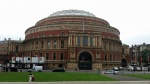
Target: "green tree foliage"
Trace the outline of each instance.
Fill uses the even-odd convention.
[[[144,63],[148,63],[148,55],[150,59],[150,50],[145,49],[145,50],[142,51],[142,60]]]

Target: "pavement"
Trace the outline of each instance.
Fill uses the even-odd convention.
[[[102,75],[115,79],[119,81],[150,81],[150,80],[141,78],[134,77],[126,76],[119,74],[116,75],[112,74],[102,74]]]
[[[104,74],[103,71],[101,71],[98,73],[98,71],[92,72],[94,71],[83,71],[85,70],[81,71],[81,70],[77,72],[90,73],[95,73],[100,74],[111,78],[115,79],[119,81],[144,81],[142,82],[146,81],[150,81],[150,80],[141,78],[133,77],[122,75],[123,74],[150,74],[150,72],[137,72],[139,71],[135,72],[131,72],[127,71],[125,73],[125,71],[120,73],[116,75],[112,74]],[[150,83],[149,82],[149,84],[150,84]]]

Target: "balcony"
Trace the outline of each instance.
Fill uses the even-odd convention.
[[[66,63],[68,61],[66,60],[45,60],[45,63]]]

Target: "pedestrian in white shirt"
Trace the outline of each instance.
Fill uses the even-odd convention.
[[[32,74],[30,72],[29,77],[29,82],[32,82]]]

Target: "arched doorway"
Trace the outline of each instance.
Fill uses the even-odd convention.
[[[79,70],[92,70],[92,57],[90,53],[85,51],[81,53],[80,53],[78,61],[79,61],[78,64]]]
[[[127,67],[127,61],[124,57],[122,60],[122,67]]]

